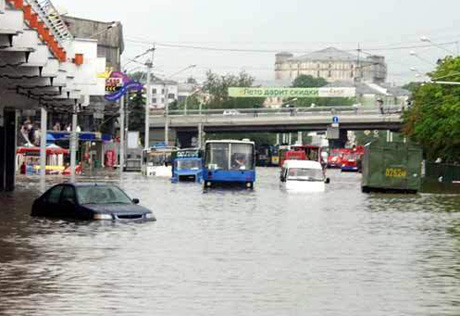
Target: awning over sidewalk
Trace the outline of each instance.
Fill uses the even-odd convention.
[[[113,137],[109,134],[105,134],[96,132],[80,132],[82,133],[78,133],[80,142],[81,141],[111,141]],[[52,139],[54,140],[52,141],[58,141],[69,140],[70,138],[71,133],[69,132],[48,132],[47,135],[47,140]]]
[[[43,106],[49,110],[64,111],[72,111],[75,105],[84,102],[84,96],[97,95],[105,95],[105,78],[98,78],[97,74],[105,71],[105,58],[97,58],[97,40],[75,39],[70,32],[50,0],[7,0],[0,2],[0,93],[2,97],[0,107],[5,106],[22,109],[38,108]]]

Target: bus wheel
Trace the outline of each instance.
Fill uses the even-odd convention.
[[[246,188],[249,189],[253,189],[253,182],[247,182],[246,184]]]

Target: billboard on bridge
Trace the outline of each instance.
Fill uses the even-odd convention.
[[[249,97],[262,97],[266,98],[271,97],[278,97],[309,98],[321,98],[344,97],[356,97],[356,88],[330,88],[326,87],[316,88],[296,88],[274,87],[258,87],[254,88],[250,87],[228,87],[228,93],[230,97],[242,98]]]

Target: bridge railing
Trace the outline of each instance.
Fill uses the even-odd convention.
[[[213,109],[191,110],[184,111],[183,109],[179,110],[171,110],[168,112],[168,116],[209,116],[216,117],[220,116],[229,117],[243,117],[251,116],[255,117],[262,116],[311,116],[350,115],[375,115],[382,114],[383,110],[383,115],[400,114],[402,113],[402,107],[398,105],[390,105],[385,107],[381,110],[374,107],[336,106],[337,107],[300,107],[278,108],[245,108],[223,109]],[[151,116],[165,116],[165,110],[157,110],[152,112],[151,111]]]

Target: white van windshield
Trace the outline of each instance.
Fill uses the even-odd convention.
[[[323,181],[323,171],[320,169],[295,168],[292,168],[288,170],[287,177],[288,180],[311,181]]]

